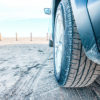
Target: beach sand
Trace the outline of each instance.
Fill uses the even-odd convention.
[[[100,78],[96,81],[90,86],[89,87],[72,89],[73,88],[65,88],[61,87],[58,85],[54,76],[53,54],[53,48],[51,48],[47,45],[49,44],[14,44],[10,45],[1,45],[0,48],[0,100],[100,100]]]
[[[2,38],[0,42],[0,45],[4,45],[13,44],[48,44],[48,39],[45,37],[41,38],[43,37],[34,37],[33,39],[32,37],[32,42],[30,38],[18,38],[16,42],[16,38]]]

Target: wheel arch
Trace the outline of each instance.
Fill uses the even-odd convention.
[[[77,29],[79,33],[82,43],[82,45],[83,45],[86,56],[91,60],[99,64],[100,64],[100,54],[98,49],[96,40],[94,31],[92,25],[88,10],[87,6],[88,2],[88,0],[70,0],[71,2],[72,9],[75,20],[76,21]]]

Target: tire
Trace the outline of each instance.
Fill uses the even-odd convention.
[[[57,81],[60,86],[65,87],[85,87],[89,85],[94,82],[94,80],[98,77],[100,70],[100,66],[97,64],[88,59],[84,52],[77,28],[72,11],[71,4],[70,0],[62,0],[59,5],[56,13],[55,24],[54,44],[54,73]]]
[[[49,40],[49,47],[53,47],[53,41],[51,40]]]

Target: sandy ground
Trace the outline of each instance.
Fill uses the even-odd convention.
[[[47,44],[30,44],[24,45],[26,44],[22,45],[8,45],[0,46],[0,100],[100,100],[100,80],[99,78],[90,86],[89,87],[76,89],[64,88],[59,87],[55,80],[53,66],[53,48],[49,48]]]
[[[48,40],[47,37],[42,37],[44,38],[40,37],[35,37],[31,39],[29,38],[18,38],[16,42],[16,38],[2,38],[0,42],[0,45],[15,44],[48,44]]]

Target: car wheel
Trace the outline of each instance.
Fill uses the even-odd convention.
[[[51,40],[49,40],[49,47],[53,47],[53,41]]]
[[[55,76],[57,81],[60,86],[69,87],[84,87],[90,85],[96,79],[99,74],[100,70],[100,66],[97,64],[93,62],[87,58],[84,52],[77,28],[72,11],[71,3],[70,0],[62,0],[59,5],[56,14],[55,23],[54,46],[54,70]]]

